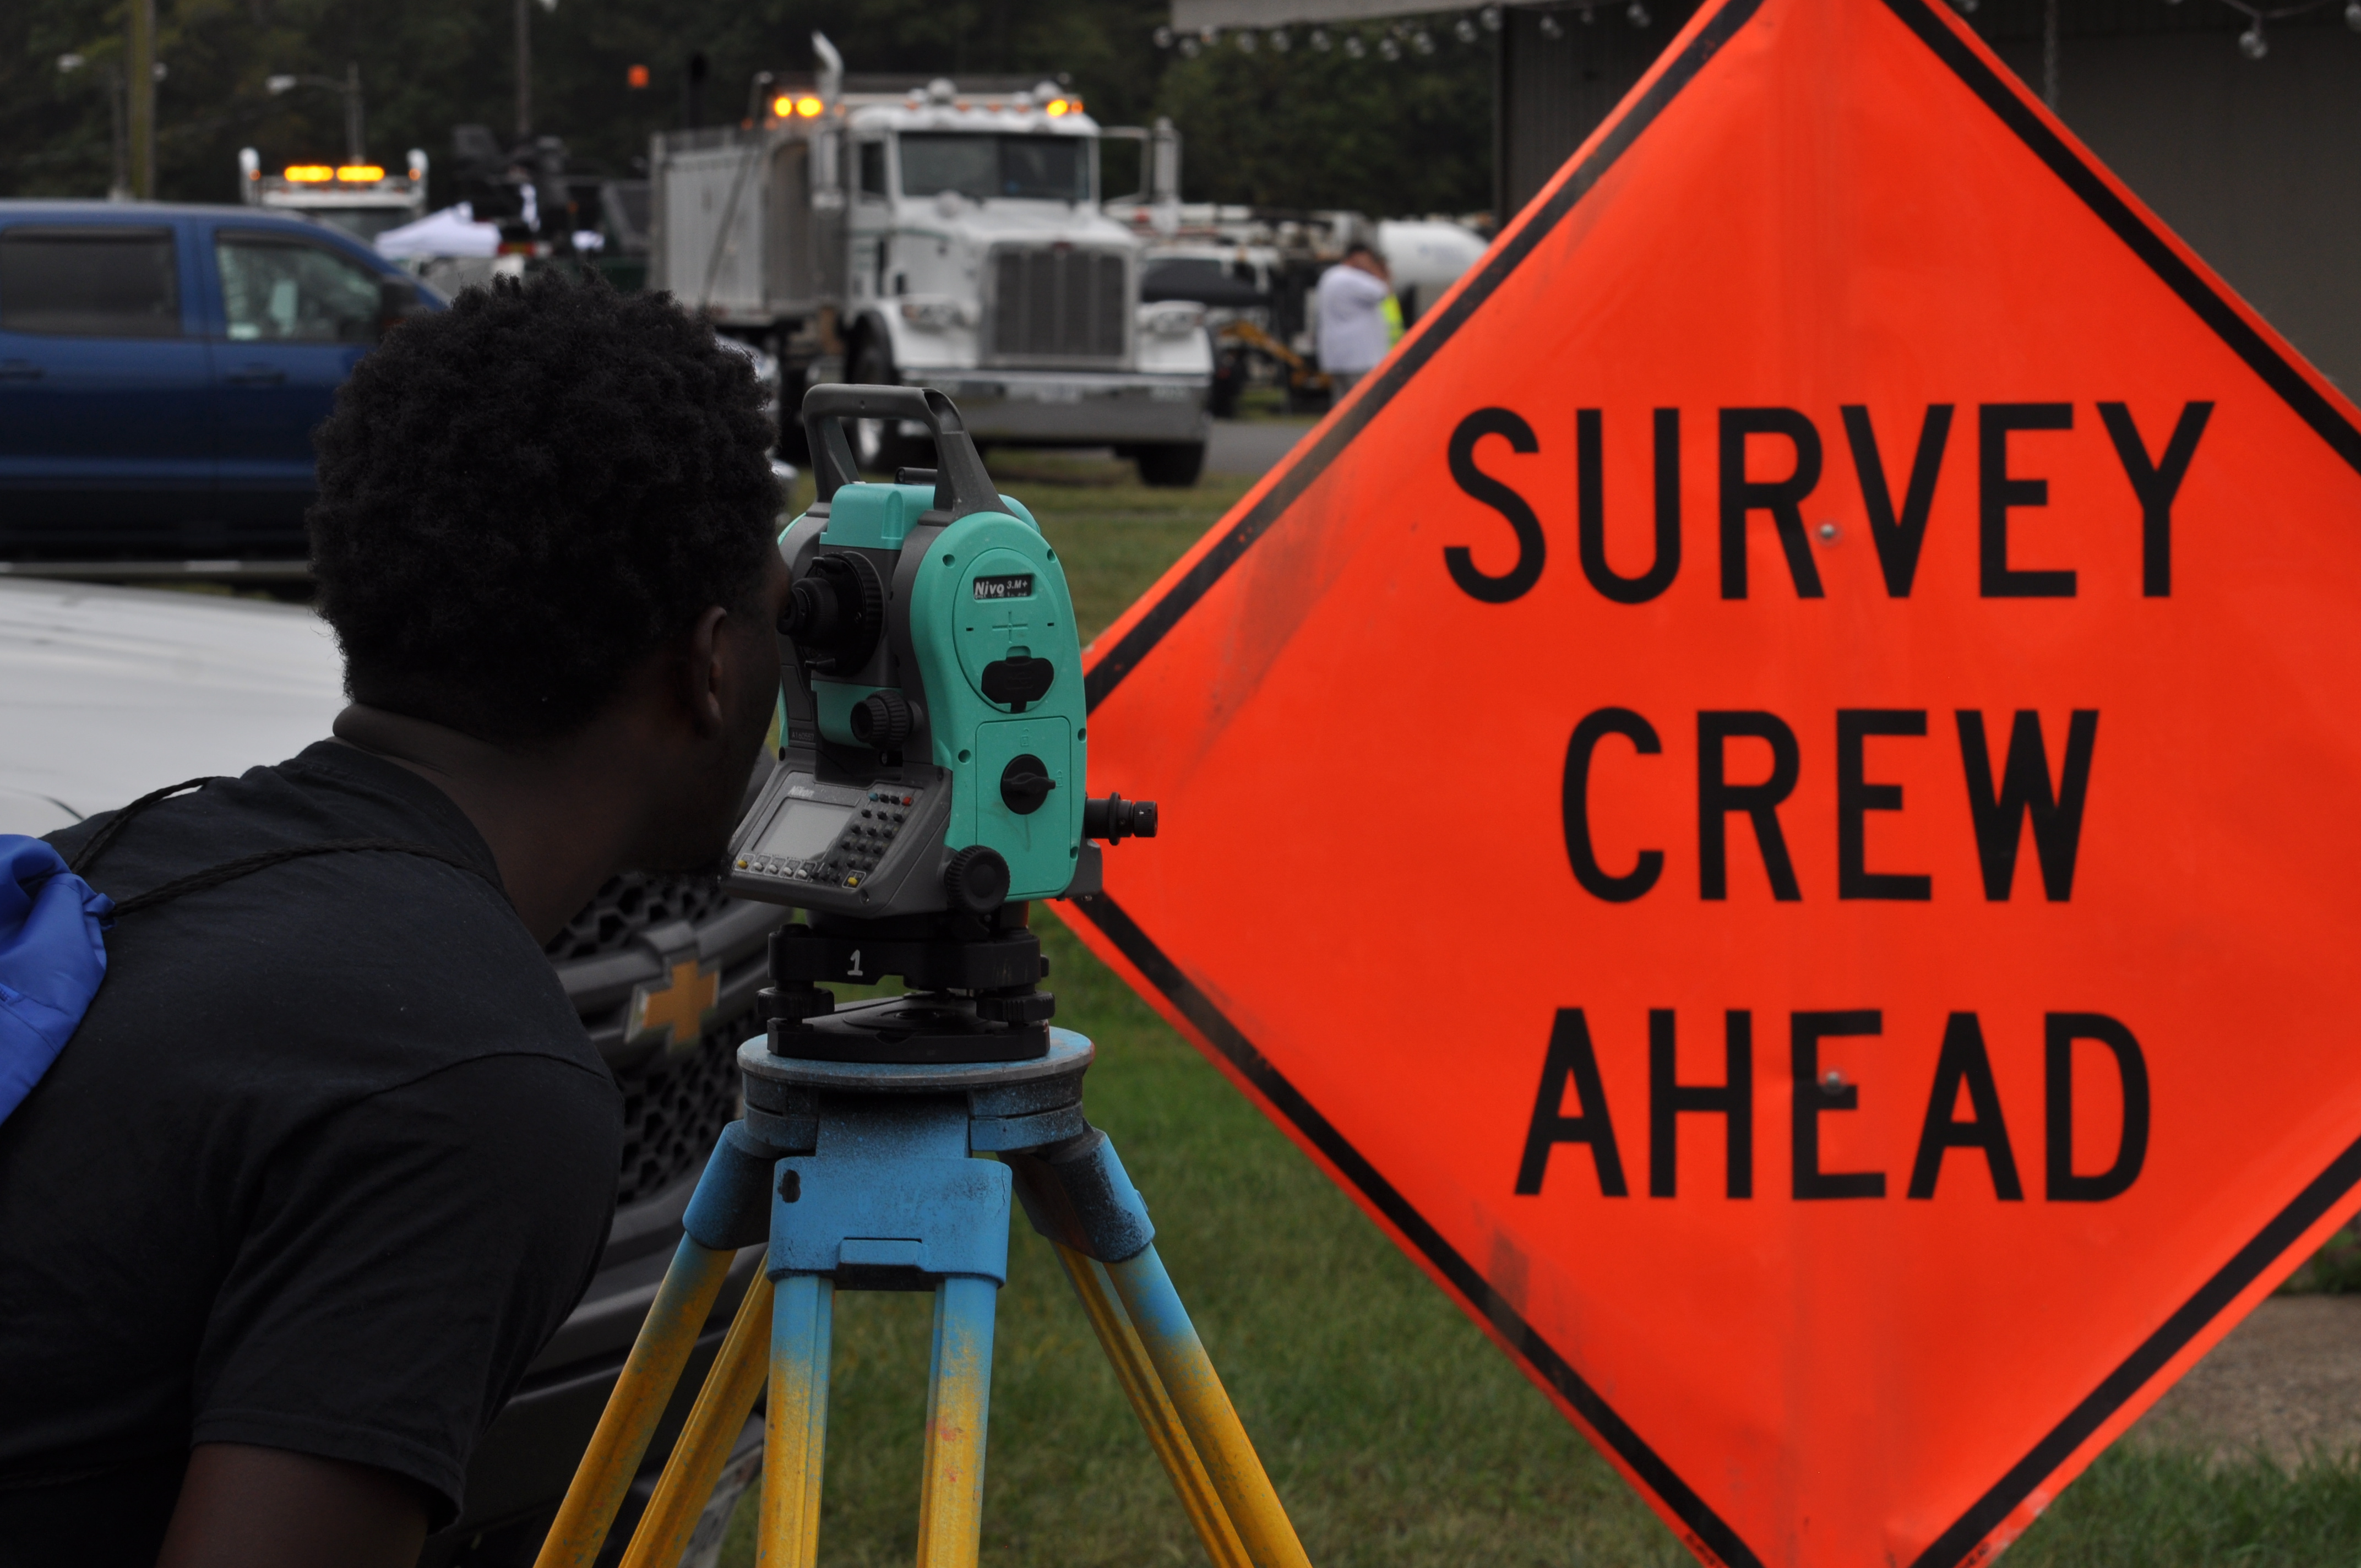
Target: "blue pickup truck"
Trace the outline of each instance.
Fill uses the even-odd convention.
[[[371,251],[326,226],[244,207],[0,201],[0,562],[300,562],[307,554],[302,519],[315,488],[311,433],[329,411],[335,390],[390,323],[444,302]]]

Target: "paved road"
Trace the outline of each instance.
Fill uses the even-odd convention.
[[[2236,1454],[2258,1447],[2288,1464],[2296,1464],[2310,1448],[2344,1453],[2361,1445],[2361,1296],[2298,1295],[2266,1299],[2136,1425],[2134,1433],[2149,1442]]]
[[[1206,460],[1208,472],[1258,477],[1270,470],[1317,422],[1305,420],[1243,422],[1224,420],[1214,421]]]

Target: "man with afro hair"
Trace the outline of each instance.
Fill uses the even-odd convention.
[[[469,1450],[588,1284],[606,1237],[620,1149],[620,1098],[542,948],[618,871],[686,872],[717,866],[768,726],[778,678],[774,627],[785,597],[767,424],[748,364],[669,301],[552,278],[463,293],[452,309],[406,321],[361,363],[318,435],[320,497],[310,519],[319,609],[340,641],[351,706],[300,756],[100,817],[52,837],[61,854],[116,903],[198,872],[186,891],[119,917],[104,984],[73,1038],[0,1134],[0,1563],[411,1566],[426,1533],[456,1517]]]

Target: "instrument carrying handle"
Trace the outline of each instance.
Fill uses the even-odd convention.
[[[810,388],[804,398],[800,412],[812,456],[818,499],[826,501],[844,484],[857,482],[859,474],[843,421],[870,418],[916,421],[928,425],[937,451],[935,506],[956,518],[975,512],[1002,510],[1001,501],[954,404],[939,390],[917,387],[825,383]]]

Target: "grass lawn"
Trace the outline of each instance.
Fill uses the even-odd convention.
[[[1054,921],[1041,916],[1061,1022],[1098,1043],[1086,1102],[1150,1202],[1163,1255],[1315,1563],[1669,1566],[1692,1561],[1652,1513],[1469,1321],[1205,1061]],[[1047,1246],[1019,1218],[999,1309],[983,1551],[986,1563],[1050,1568],[1202,1563],[1203,1557]],[[2314,1565],[2361,1562],[2361,1470],[2330,1462],[2290,1475],[2261,1462],[2212,1465],[2185,1455],[2122,1447],[2104,1456],[2007,1555],[2011,1565]],[[839,1297],[820,1559],[823,1564],[907,1563],[913,1556],[930,1297],[862,1293]],[[1015,453],[993,465],[1003,487],[1033,508],[1067,565],[1085,637],[1106,624],[1245,490],[1228,480],[1181,492],[1137,488],[1127,466]],[[755,1508],[750,1494],[723,1552],[725,1568],[752,1568]]]

